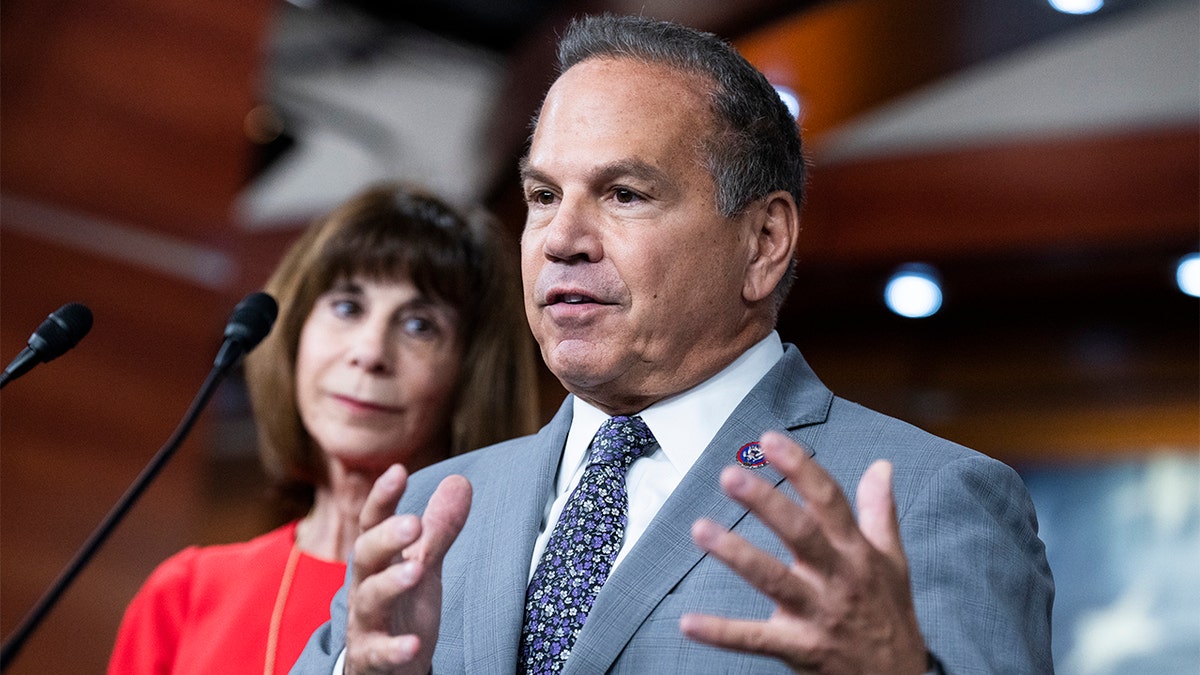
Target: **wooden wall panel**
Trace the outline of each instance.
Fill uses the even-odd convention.
[[[136,223],[145,223],[173,233],[213,238],[229,228],[227,207],[244,182],[249,165],[249,145],[242,130],[245,116],[257,100],[269,3],[265,0],[194,3],[183,0],[78,0],[51,4],[17,0],[5,3],[2,94],[4,145],[0,148],[5,192]]]
[[[891,259],[968,255],[1006,255],[1077,248],[1117,249],[1155,242],[1181,242],[1180,254],[1187,252],[1187,241],[1195,242],[1200,213],[1200,132],[1193,127],[1024,139],[950,150],[825,166],[817,153],[804,218],[802,254],[811,250],[825,262],[858,264]]]
[[[63,214],[95,223],[117,223],[125,233],[147,233],[184,247],[236,250],[238,233],[229,216],[232,201],[246,179],[250,146],[242,129],[244,117],[256,102],[271,1],[261,0],[194,3],[183,0],[14,0],[3,4],[4,41],[0,43],[0,199],[6,203],[0,229],[0,359],[11,360],[47,314],[68,301],[85,302],[96,316],[93,330],[75,350],[7,385],[0,398],[0,631],[7,637],[178,424],[212,364],[227,316],[242,291],[237,274],[209,287],[165,271],[154,271],[87,247],[99,235]],[[211,540],[203,478],[210,450],[211,412],[48,616],[6,673],[103,673],[124,606],[158,561],[187,545]],[[45,237],[66,227],[87,230],[70,246]],[[17,202],[45,207],[49,215],[9,207]]]
[[[82,301],[94,311],[94,328],[75,349],[9,383],[0,395],[0,592],[0,623],[7,638],[175,428],[206,375],[219,345],[226,307],[219,294],[199,291],[191,285],[1,230],[3,264],[0,268],[0,348],[6,361],[14,357],[48,313],[68,301]],[[207,420],[202,420],[188,441],[30,639],[8,672],[17,673],[102,672],[125,605],[154,565],[172,552],[197,541],[204,513],[197,476],[207,448]]]

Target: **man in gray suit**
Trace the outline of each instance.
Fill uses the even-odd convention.
[[[314,635],[295,672],[393,673],[616,672],[1051,673],[1049,626],[1053,587],[1029,496],[1012,469],[979,454],[837,397],[822,385],[794,346],[782,344],[773,326],[791,279],[805,170],[797,127],[765,78],[723,41],[688,28],[639,18],[599,17],[574,22],[560,44],[560,75],[545,97],[521,171],[529,213],[521,243],[527,316],[546,363],[571,394],[540,433],[452,459],[409,477],[395,466],[378,480],[364,508],[348,583],[333,602],[332,621]],[[628,455],[619,469],[598,468],[609,437]]]

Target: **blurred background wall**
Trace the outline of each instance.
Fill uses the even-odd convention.
[[[457,201],[485,201],[518,237],[523,217],[515,170],[537,102],[550,80],[553,37],[570,16],[585,11],[634,12],[678,20],[729,37],[775,84],[794,93],[813,167],[796,286],[779,325],[836,392],[1007,461],[1023,473],[1034,495],[1059,589],[1054,640],[1060,673],[1193,672],[1200,657],[1200,318],[1196,299],[1178,289],[1175,268],[1200,242],[1200,4],[1193,0],[1109,0],[1091,14],[1062,13],[1043,0],[697,0],[412,0],[401,4],[366,0],[214,0],[5,0],[0,18],[0,358],[12,359],[47,313],[72,300],[92,307],[96,326],[78,348],[7,386],[0,397],[0,631],[7,637],[172,431],[211,367],[227,315],[238,299],[261,284],[286,245],[309,220],[369,182],[395,176],[424,183]],[[12,673],[102,672],[124,606],[156,563],[185,545],[232,541],[263,532],[279,518],[262,487],[244,394],[235,375],[218,393],[188,441],[26,645]],[[918,262],[941,283],[941,311],[919,320],[888,310],[882,292],[893,271]],[[561,398],[562,388],[546,374],[543,390],[547,418]]]

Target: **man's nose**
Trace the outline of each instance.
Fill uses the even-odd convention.
[[[599,234],[600,215],[587,199],[564,197],[553,217],[547,226],[543,242],[543,249],[548,259],[569,262],[573,261],[596,262],[601,258],[603,251]]]

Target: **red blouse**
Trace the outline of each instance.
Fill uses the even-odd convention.
[[[158,565],[126,610],[108,669],[109,675],[213,673],[263,675],[271,620],[295,538],[296,521],[247,542],[207,547],[189,547]],[[346,564],[299,554],[284,603],[277,639],[274,673],[287,673],[315,629],[329,618],[329,602],[345,580]]]

